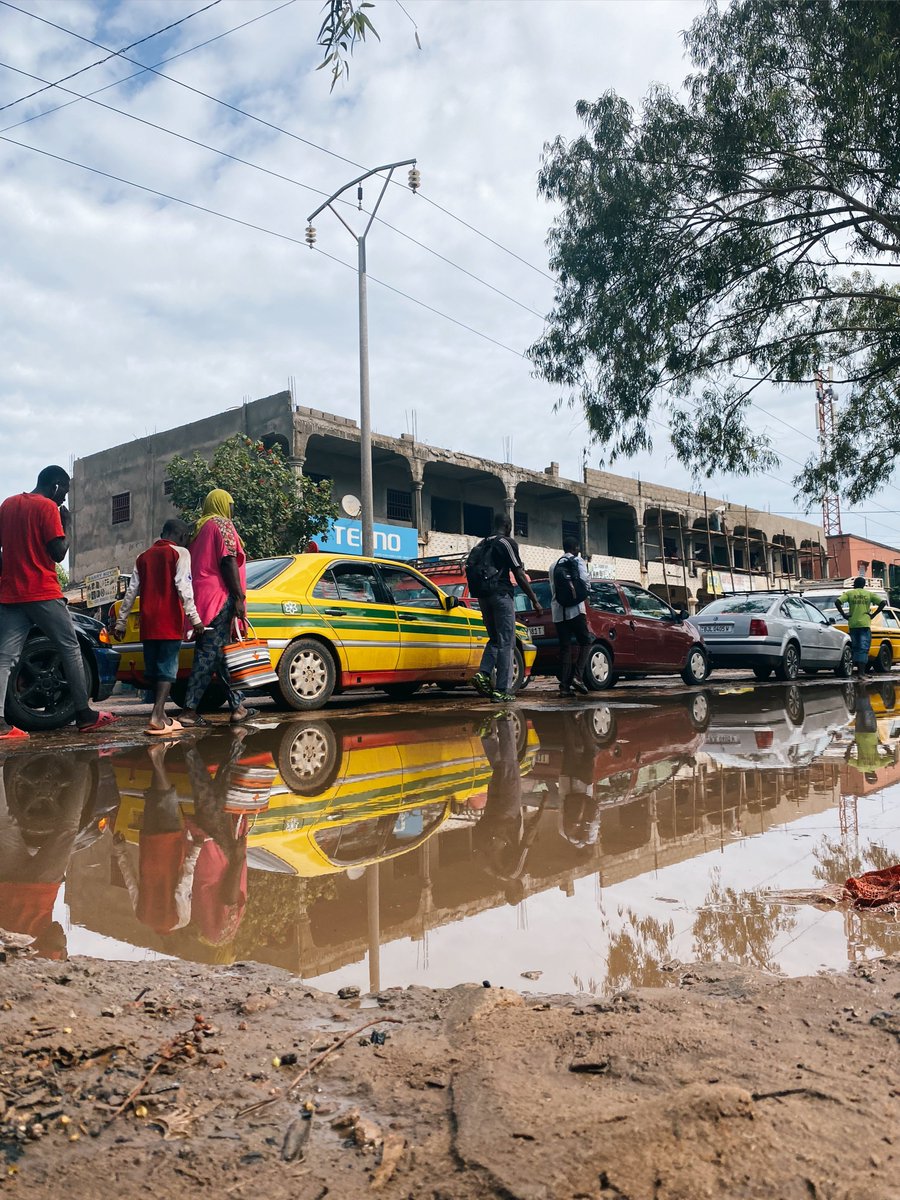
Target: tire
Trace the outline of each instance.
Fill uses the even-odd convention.
[[[617,734],[617,724],[615,714],[608,704],[599,704],[591,707],[584,715],[595,746],[602,749],[615,741]]]
[[[853,665],[851,648],[849,644],[845,646],[838,664],[834,670],[835,675],[840,678],[849,678],[852,674]]]
[[[793,682],[798,677],[801,667],[800,652],[796,642],[789,642],[785,648],[781,661],[775,669],[776,676],[780,681]]]
[[[886,710],[891,711],[896,707],[896,689],[894,684],[889,683],[882,683],[879,688],[879,692]]]
[[[695,686],[703,683],[708,677],[710,672],[708,655],[701,646],[695,645],[690,649],[685,667],[681,672],[681,677],[684,683],[689,686]]]
[[[758,681],[765,681],[772,675],[772,668],[765,666],[756,666],[752,668],[753,674]]]
[[[511,686],[512,693],[516,693],[522,689],[527,683],[524,656],[520,647],[516,643],[513,653],[513,676]]]
[[[279,661],[277,670],[282,698],[289,707],[297,711],[309,711],[322,707],[331,698],[336,682],[336,669],[334,660],[327,646],[313,638],[299,638],[285,649]]]
[[[789,721],[794,725],[798,727],[802,725],[805,713],[804,705],[799,687],[794,685],[785,689],[785,711]]]
[[[688,718],[692,728],[697,732],[705,732],[709,727],[711,716],[711,707],[708,691],[700,691],[688,697],[687,710]]]
[[[294,794],[302,796],[315,796],[326,790],[335,781],[340,765],[340,754],[337,738],[331,726],[324,721],[299,725],[293,729],[288,725],[289,732],[281,739],[278,751],[278,769],[283,780]]]
[[[217,680],[213,680],[205,691],[198,707],[198,711],[205,712],[212,712],[220,710],[226,702],[227,694],[222,684]],[[182,678],[175,681],[170,692],[172,700],[181,708],[185,707],[189,678]]]
[[[612,657],[610,652],[602,642],[595,642],[592,647],[584,675],[584,681],[590,689],[598,691],[607,689],[614,686],[617,678],[612,669]]]
[[[404,682],[388,685],[384,685],[382,689],[389,698],[396,701],[404,701],[411,698],[421,689],[422,685],[420,682]]]
[[[882,673],[887,673],[891,672],[893,659],[892,648],[889,642],[882,642],[878,652],[877,662],[878,670]]]
[[[19,660],[10,676],[5,708],[7,722],[29,732],[51,731],[62,727],[74,721],[75,707],[63,671],[59,652],[47,637],[40,635],[28,639]],[[86,681],[93,679],[92,667],[85,649],[81,646],[82,664]]]

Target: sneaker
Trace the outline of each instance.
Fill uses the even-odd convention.
[[[484,673],[479,671],[472,678],[471,683],[475,690],[481,695],[485,697],[491,697],[493,690],[491,679]]]
[[[567,697],[573,697],[575,694],[571,686],[566,686],[561,684],[559,688],[559,695]]]
[[[589,693],[589,689],[582,679],[578,678],[573,680],[571,685],[575,692],[585,695]]]
[[[496,703],[500,703],[505,704],[513,702],[516,698],[514,694],[494,690],[491,694],[490,698]]]

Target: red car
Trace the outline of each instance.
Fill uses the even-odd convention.
[[[584,682],[595,691],[611,687],[621,678],[642,677],[651,674],[679,674],[687,685],[702,684],[709,674],[709,659],[700,634],[686,621],[687,613],[677,612],[657,596],[631,581],[592,580],[586,608],[587,622],[594,640]],[[559,638],[551,617],[549,581],[538,581],[532,585],[543,607],[540,611],[531,611],[524,596],[517,598],[517,619],[527,627],[538,649],[532,675],[559,675]]]

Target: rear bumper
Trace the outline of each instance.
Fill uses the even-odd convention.
[[[100,645],[92,647],[97,673],[97,686],[93,699],[101,702],[109,697],[116,683],[119,666],[119,656],[115,650]]]
[[[773,668],[780,664],[782,657],[781,645],[768,641],[754,643],[743,640],[730,641],[723,639],[714,641],[706,640],[705,647],[711,662],[716,667],[726,669],[751,669],[755,667],[764,667]]]

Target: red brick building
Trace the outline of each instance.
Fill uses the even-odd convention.
[[[895,605],[900,604],[900,549],[851,534],[828,536],[829,574],[834,578],[851,578],[861,574],[869,579],[881,578]]]

